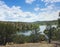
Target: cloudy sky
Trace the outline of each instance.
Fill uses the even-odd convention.
[[[58,19],[58,17],[60,10],[60,0],[0,0],[0,21],[15,21],[28,22],[41,21],[45,21],[54,20]]]

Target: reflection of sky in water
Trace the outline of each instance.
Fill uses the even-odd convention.
[[[31,31],[27,31],[27,32],[22,33],[24,32],[19,32],[16,34],[21,35],[30,35],[31,33]]]
[[[40,32],[43,33],[43,32],[46,28],[46,26],[44,25],[39,27],[40,29],[39,33]],[[20,34],[29,35],[33,32],[30,31],[26,31],[28,32],[23,33],[21,32],[17,34]]]
[[[41,32],[44,33],[42,32],[46,29],[46,25],[42,25],[41,27],[40,25],[40,32]]]
[[[43,35],[44,33],[42,32],[46,29],[46,25],[42,25],[39,27],[40,29],[39,33],[40,31]],[[31,33],[31,31],[28,31],[24,33],[20,32],[22,33],[17,33],[19,34],[30,35]],[[52,27],[57,27],[57,25],[53,25]]]

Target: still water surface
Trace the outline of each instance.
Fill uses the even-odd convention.
[[[39,26],[40,30],[39,33],[40,31],[43,35],[45,33],[43,33],[46,28],[46,25],[41,25]],[[23,33],[21,32],[17,34],[20,34],[29,35],[33,32],[30,31],[26,31],[28,32]],[[52,27],[57,27],[57,25],[52,25]]]

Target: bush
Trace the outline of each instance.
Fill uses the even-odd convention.
[[[15,35],[13,38],[13,42],[18,44],[25,43],[25,39],[24,35]]]

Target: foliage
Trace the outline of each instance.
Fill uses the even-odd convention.
[[[23,35],[16,35],[14,36],[13,37],[13,42],[18,44],[25,43],[25,36]]]
[[[56,27],[57,28],[53,27],[49,30],[51,30],[51,34],[52,38],[50,39],[57,41],[59,41],[60,39],[60,32],[58,28]],[[47,30],[45,30],[44,33],[48,36],[49,35],[49,31]]]
[[[2,45],[3,43],[5,45],[11,38],[12,40],[12,35],[16,33],[15,30],[16,32],[14,25],[10,24],[2,23],[0,23],[0,36],[1,40],[0,40]]]
[[[31,30],[35,30],[39,28],[39,25],[38,24],[26,23],[22,23],[16,22],[18,23],[8,22],[0,22],[0,39],[1,37],[0,42],[1,40],[0,44],[4,44],[4,46],[7,42],[11,42],[12,41],[13,43],[14,39],[16,43],[20,43],[29,42],[29,40],[30,42],[29,37],[22,36],[24,35],[18,36],[16,35],[17,31],[25,32],[26,31]],[[23,39],[26,38],[25,40]],[[36,30],[36,32],[37,32],[37,31]],[[14,36],[15,36],[15,37],[14,38]]]

